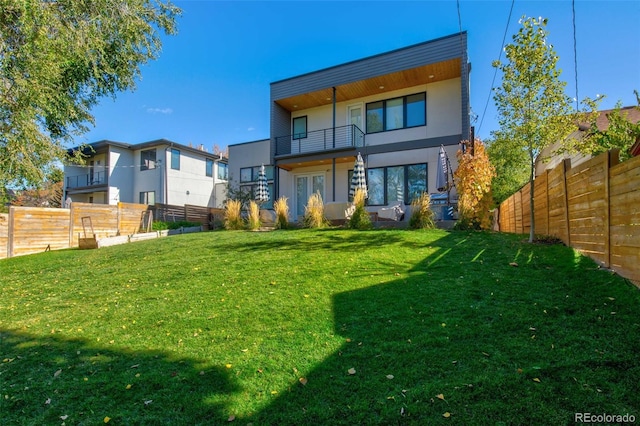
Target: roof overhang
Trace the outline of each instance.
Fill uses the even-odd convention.
[[[420,85],[461,77],[461,62],[459,57],[449,60],[391,73],[336,86],[336,102],[341,102]],[[326,105],[333,103],[333,87],[328,87],[320,90],[275,100],[278,104],[289,111],[296,111]]]

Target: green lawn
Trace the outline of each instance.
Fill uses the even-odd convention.
[[[574,424],[574,413],[631,414],[640,420],[640,290],[561,245],[531,245],[514,235],[436,231],[373,230],[364,232],[332,229],[261,232],[214,232],[184,235],[88,251],[57,251],[0,261],[0,410],[3,424],[141,424],[238,424],[242,425],[363,424]]]

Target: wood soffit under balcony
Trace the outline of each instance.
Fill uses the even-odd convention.
[[[460,58],[393,73],[342,85],[336,87],[336,101],[341,102],[392,91],[423,84],[427,84],[459,77],[461,76]],[[324,89],[287,98],[276,100],[278,104],[290,111],[296,111],[331,104],[333,99],[333,89],[329,87]]]
[[[295,158],[297,159],[278,160],[277,167],[285,170],[290,171],[296,168],[302,167],[321,166],[332,166],[332,159],[313,159]],[[345,163],[349,163],[353,164],[356,157],[352,155],[348,156],[338,157],[335,160],[336,164]]]

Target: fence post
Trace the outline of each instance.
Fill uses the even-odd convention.
[[[569,197],[567,184],[566,173],[571,167],[571,159],[565,159],[562,164],[562,183],[564,195],[564,203],[565,223],[565,227],[567,238],[566,245],[571,247],[571,229],[569,219]]]

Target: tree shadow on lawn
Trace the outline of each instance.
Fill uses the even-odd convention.
[[[219,424],[224,415],[220,397],[238,391],[227,371],[200,364],[197,360],[171,358],[166,352],[130,352],[95,346],[86,341],[62,339],[55,336],[36,336],[14,331],[0,330],[0,352],[3,358],[0,368],[1,397],[0,413],[12,413],[12,418],[21,418],[20,424],[103,424],[108,416],[111,424],[135,424],[154,425],[177,424]]]
[[[437,251],[413,267],[407,278],[335,295],[333,301],[336,334],[344,337],[345,343],[340,350],[283,392],[264,410],[242,420],[255,424],[297,425],[302,424],[446,424],[452,422],[463,424],[573,424],[575,412],[640,414],[640,405],[637,401],[637,382],[640,378],[639,342],[637,333],[621,345],[619,340],[611,348],[607,336],[613,333],[638,332],[637,319],[640,315],[640,300],[618,307],[616,322],[597,320],[604,302],[614,303],[604,296],[628,296],[630,290],[616,281],[616,291],[591,281],[596,266],[588,259],[575,256],[571,249],[559,246],[545,251],[532,246],[521,246],[514,238],[513,247],[483,246],[484,241],[469,234],[451,233],[436,241]],[[575,333],[573,329],[584,330],[584,320],[595,323],[591,333]],[[501,256],[483,256],[484,250],[499,251]],[[520,262],[518,267],[508,266],[514,259]],[[561,270],[553,270],[558,264],[565,265]]]

